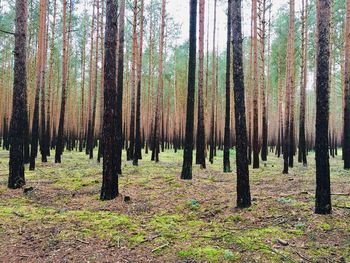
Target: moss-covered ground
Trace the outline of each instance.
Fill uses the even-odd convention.
[[[0,262],[275,262],[350,262],[350,208],[350,182],[350,172],[342,170],[341,156],[331,159],[331,170],[333,213],[327,216],[314,215],[315,172],[314,155],[310,153],[308,168],[297,163],[288,176],[282,174],[282,160],[270,153],[267,163],[261,163],[261,169],[250,170],[253,206],[245,210],[235,209],[235,199],[236,173],[222,174],[222,153],[219,152],[213,163],[205,171],[194,165],[193,181],[180,181],[182,153],[168,150],[160,155],[160,163],[150,162],[150,155],[144,155],[137,168],[130,163],[123,163],[123,173],[119,181],[121,195],[116,200],[105,202],[99,200],[102,166],[82,153],[65,151],[61,164],[54,164],[51,156],[46,165],[37,160],[37,169],[33,171],[26,170],[27,187],[33,187],[33,191],[7,190],[8,162],[8,153],[0,150]],[[235,171],[235,157],[232,151],[231,156],[232,170]],[[132,198],[128,203],[123,200],[125,196]]]

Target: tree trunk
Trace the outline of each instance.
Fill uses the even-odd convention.
[[[137,68],[137,86],[136,113],[136,124],[135,145],[133,159],[133,165],[138,165],[138,159],[142,159],[141,148],[141,95],[142,73],[142,68],[143,36],[143,27],[144,21],[143,17],[144,9],[144,0],[141,0],[140,22],[140,30],[139,51],[139,58]]]
[[[125,8],[125,0],[121,0],[120,5],[119,23],[118,42],[119,40],[118,47],[118,62],[117,83],[116,92],[117,96],[116,111],[116,122],[117,126],[116,130],[117,150],[117,158],[116,163],[117,167],[117,171],[120,175],[122,173],[121,166],[122,155],[123,143],[123,96],[124,64],[124,42]],[[105,49],[105,60],[107,52]],[[107,97],[104,97],[105,102]],[[106,11],[106,17],[107,15],[107,9]],[[106,75],[106,71],[103,73]],[[104,85],[106,88],[106,83]],[[103,92],[106,94],[106,91]]]
[[[346,15],[346,24],[345,29],[346,27],[345,40],[345,74],[344,97],[344,113],[343,117],[344,121],[343,134],[343,149],[344,169],[350,169],[350,2],[347,0]]]
[[[258,108],[258,103],[259,93],[258,89],[259,85],[258,80],[258,53],[257,40],[258,36],[257,27],[257,0],[253,0],[252,4],[253,6],[253,61],[254,59],[253,67],[253,81],[254,79],[253,88],[253,131],[252,129],[253,137],[253,168],[255,169],[259,168],[259,131]]]
[[[315,141],[316,163],[316,192],[315,213],[320,214],[330,214],[332,209],[331,202],[330,175],[328,145],[329,108],[329,27],[329,19],[330,7],[329,0],[318,0],[319,6],[319,13],[317,17],[318,32],[317,61],[316,94],[317,98],[316,109],[316,137]]]
[[[300,106],[299,129],[299,144],[298,161],[303,163],[305,167],[307,164],[306,149],[305,124],[306,99],[307,72],[307,58],[308,36],[308,22],[307,24],[308,18],[308,0],[303,0],[302,3],[302,56],[300,86]]]
[[[231,145],[230,140],[230,115],[231,117],[230,103],[231,93],[230,95],[231,83],[230,79],[231,75],[231,71],[230,73],[231,67],[230,68],[231,60],[231,22],[232,0],[228,0],[228,12],[227,29],[226,62],[226,96],[225,119],[224,142],[223,171],[226,173],[231,172],[230,163],[230,149]]]
[[[24,164],[23,148],[24,142],[25,128],[27,112],[26,94],[27,90],[26,75],[26,48],[27,26],[27,21],[28,13],[26,0],[16,0],[16,26],[15,37],[14,60],[13,101],[12,108],[12,114],[10,128],[10,147],[9,172],[8,187],[14,189],[19,188],[25,185]]]
[[[216,20],[217,0],[215,0],[214,3],[214,20],[213,37],[213,41],[212,62],[212,81],[211,86],[212,84],[211,91],[211,98],[212,96],[211,103],[211,112],[210,141],[210,146],[209,159],[210,163],[213,163],[214,156],[215,142],[215,107],[216,95],[215,97],[216,89],[215,85],[216,83],[216,77],[215,79],[216,71],[216,65],[215,50],[216,40],[215,42],[216,32]]]
[[[193,148],[193,140],[194,118],[195,82],[196,62],[196,46],[197,24],[197,0],[190,0],[190,17],[189,44],[188,83],[187,103],[186,124],[185,144],[184,153],[183,164],[182,168],[181,179],[185,179],[187,180],[192,179],[192,170]],[[201,1],[201,7],[203,7],[203,1]]]
[[[117,131],[117,117],[115,109],[117,102],[116,71],[116,43],[117,31],[118,15],[116,1],[112,0],[106,0],[106,16],[105,39],[104,79],[104,105],[103,128],[103,143],[104,147],[103,160],[103,179],[100,198],[102,200],[111,200],[118,196],[119,193],[118,188],[118,171],[117,158],[118,152]]]
[[[283,173],[288,175],[288,170],[290,154],[291,146],[290,148],[291,142],[291,131],[292,127],[290,123],[291,121],[291,115],[293,114],[293,110],[291,110],[291,99],[292,95],[291,94],[294,89],[293,87],[294,83],[294,30],[295,24],[294,26],[295,14],[295,4],[294,0],[290,0],[290,5],[289,24],[288,37],[286,61],[287,65],[286,66],[286,80],[285,103],[285,112],[284,137],[283,152],[284,164]]]
[[[248,164],[247,147],[248,145],[246,123],[245,102],[244,80],[243,63],[242,33],[241,18],[241,0],[232,0],[232,33],[233,39],[232,43],[233,51],[233,69],[234,91],[235,103],[236,139],[237,145],[236,147],[237,151],[236,155],[237,171],[237,207],[242,208],[249,207],[251,204],[251,199],[249,181],[249,173]]]
[[[198,81],[198,112],[197,129],[196,152],[196,164],[200,164],[202,168],[206,168],[205,157],[205,131],[204,110],[203,87],[203,80],[204,74],[203,76],[204,58],[204,30],[205,8],[205,0],[200,0],[199,3],[199,58]]]
[[[166,4],[166,0],[162,0],[162,8],[161,23],[161,27],[159,43],[159,55],[158,76],[157,95],[156,99],[155,116],[153,136],[153,144],[152,142],[153,148],[152,155],[156,162],[160,161],[159,160],[159,143],[161,123],[160,122],[161,100],[163,96],[163,82],[162,78],[163,66],[163,51],[165,32],[165,26]]]

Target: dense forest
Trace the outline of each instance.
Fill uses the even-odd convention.
[[[350,262],[350,1],[340,0],[192,0],[0,0],[0,262],[340,262]]]

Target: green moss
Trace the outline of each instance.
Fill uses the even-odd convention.
[[[323,223],[316,225],[319,226],[317,227],[325,231],[329,231],[332,230],[332,226],[330,224],[326,223]]]
[[[242,221],[242,216],[240,215],[232,215],[228,216],[225,220],[227,222],[238,222]]]
[[[193,247],[185,250],[181,250],[177,253],[180,258],[187,259],[191,259],[207,261],[214,262],[222,262],[223,260],[230,261],[237,259],[237,255],[232,252],[232,251],[214,247],[210,246],[207,246],[203,247]]]
[[[169,237],[170,238],[175,237],[176,233],[179,232],[180,224],[179,223],[183,221],[184,217],[180,215],[176,214],[172,215],[157,215],[152,218],[148,223],[148,226],[151,230],[159,232],[165,237]]]

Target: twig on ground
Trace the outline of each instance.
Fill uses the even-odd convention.
[[[298,256],[308,262],[313,262],[313,261],[299,253],[298,251],[294,251]]]
[[[85,244],[91,244],[88,242],[83,240],[77,239],[78,242]]]
[[[336,206],[334,207],[345,209],[350,209],[350,207],[346,206]]]
[[[152,252],[155,252],[169,246],[169,243],[166,243],[152,250]]]

